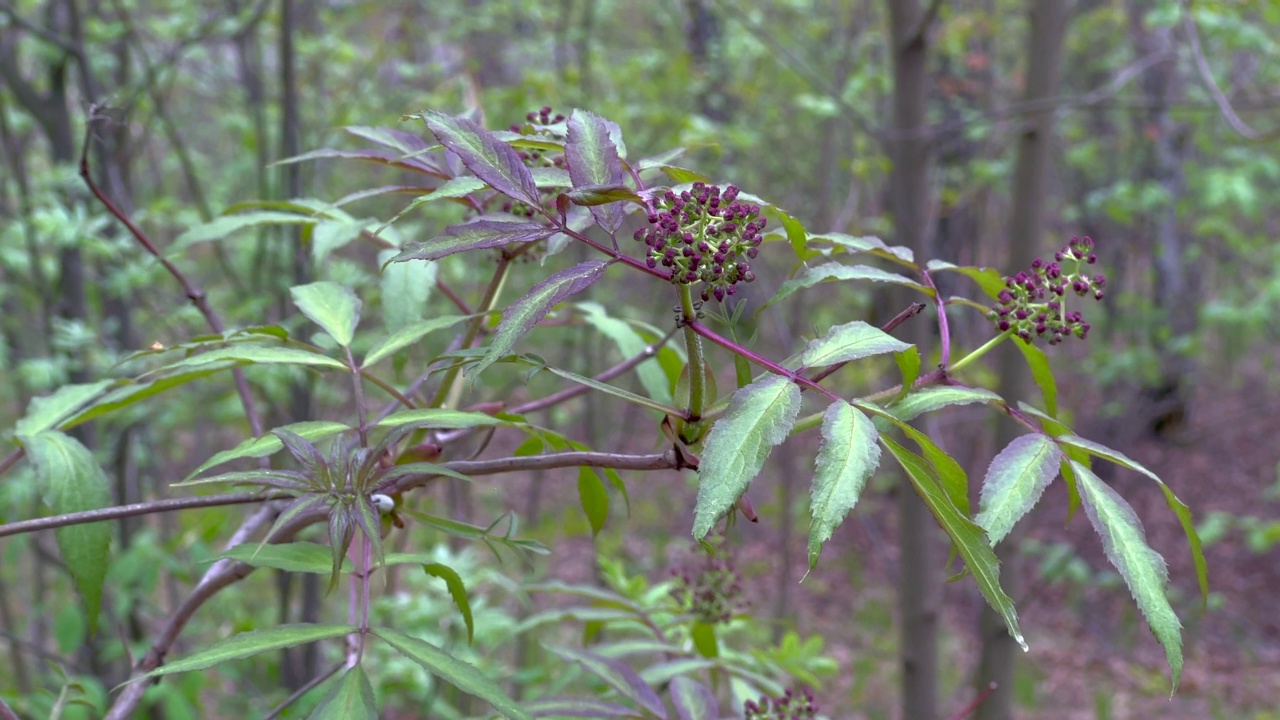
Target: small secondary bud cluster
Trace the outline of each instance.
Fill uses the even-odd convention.
[[[1045,339],[1052,346],[1070,336],[1085,338],[1091,326],[1079,311],[1067,311],[1066,304],[1068,290],[1081,298],[1091,294],[1097,301],[1104,297],[1105,276],[1101,274],[1087,275],[1085,266],[1095,264],[1094,241],[1088,237],[1072,237],[1070,242],[1054,255],[1054,261],[1047,262],[1040,258],[1034,260],[1029,270],[1005,279],[1005,287],[998,295],[998,304],[987,314],[1001,332],[1011,332],[1025,342],[1032,342],[1034,338]]]
[[[719,301],[735,293],[738,282],[751,282],[756,278],[748,262],[757,257],[766,219],[760,216],[760,205],[738,201],[739,189],[731,185],[723,189],[718,186],[695,182],[691,189],[677,193],[671,190],[659,197],[648,217],[650,227],[638,229],[633,237],[647,246],[646,261],[650,268],[661,266],[670,269],[672,282],[678,284],[704,283],[700,296],[704,302],[714,298]]]
[[[817,708],[812,694],[808,689],[796,694],[792,689],[787,689],[784,695],[776,698],[763,697],[760,701],[746,701],[744,708],[744,715],[747,720],[812,720],[817,717]]]
[[[565,121],[565,115],[557,113],[553,114],[551,106],[544,106],[539,111],[529,112],[526,116],[527,124],[513,124],[509,129],[513,132],[533,137],[540,136],[559,141],[563,140],[563,129],[550,127]],[[528,168],[551,167],[565,168],[566,161],[563,153],[557,151],[549,156],[545,150],[537,148],[516,148],[517,155]],[[501,206],[504,212],[531,219],[539,215],[538,211],[524,203],[508,200]],[[545,207],[549,208],[553,207],[558,190],[554,188],[544,188],[539,191]]]
[[[728,623],[735,613],[745,610],[746,606],[740,577],[727,558],[709,555],[704,563],[687,565],[670,571],[677,583],[671,592],[672,597],[689,611],[698,622],[711,625]]]

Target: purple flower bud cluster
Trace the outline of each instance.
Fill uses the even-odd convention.
[[[735,613],[745,611],[747,604],[743,596],[741,578],[728,558],[722,556],[708,555],[703,563],[693,563],[670,570],[676,581],[670,595],[687,610],[698,622],[711,625],[728,623]]]
[[[1093,239],[1072,237],[1070,242],[1054,255],[1054,261],[1047,262],[1040,258],[1033,260],[1030,270],[1005,278],[1005,287],[998,295],[998,303],[987,315],[1001,332],[1010,332],[1029,344],[1034,339],[1045,339],[1052,346],[1071,336],[1085,338],[1091,326],[1079,311],[1069,311],[1066,307],[1068,291],[1080,297],[1091,296],[1096,300],[1103,299],[1106,279],[1102,274],[1088,275],[1085,266],[1097,263]]]
[[[509,127],[510,131],[528,136],[540,136],[556,140],[563,140],[563,128],[557,129],[550,126],[563,122],[566,117],[562,114],[552,114],[552,107],[544,106],[540,110],[528,113],[526,117],[527,124],[514,124]],[[526,166],[531,168],[546,167],[566,168],[566,161],[562,152],[556,151],[549,156],[545,150],[536,148],[516,148],[517,155]],[[501,206],[504,212],[531,219],[540,214],[536,209],[523,203],[508,200]],[[551,209],[559,192],[556,188],[543,188],[539,191],[545,208]]]
[[[753,282],[755,277],[749,262],[757,257],[767,219],[760,216],[760,206],[738,200],[739,189],[731,185],[723,188],[695,181],[690,189],[677,193],[670,189],[658,198],[648,215],[650,226],[636,231],[634,238],[647,246],[646,261],[650,268],[661,266],[670,269],[672,282],[679,284],[703,283],[701,297],[704,302],[714,298],[719,301],[735,293],[737,282]]]
[[[816,718],[818,710],[811,692],[805,689],[798,694],[791,689],[787,689],[784,695],[776,698],[763,697],[759,702],[748,700],[744,706],[744,713],[746,720],[812,720]]]

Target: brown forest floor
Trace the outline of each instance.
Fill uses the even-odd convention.
[[[1167,560],[1178,614],[1183,619],[1186,663],[1178,695],[1168,699],[1168,673],[1162,650],[1141,619],[1127,591],[1110,568],[1083,511],[1064,527],[1066,495],[1060,481],[1051,487],[1032,516],[1030,537],[1043,543],[1067,543],[1090,572],[1085,582],[1045,582],[1039,575],[1045,561],[1029,556],[1023,568],[1025,594],[1017,599],[1023,629],[1031,648],[1016,684],[1020,718],[1027,720],[1224,719],[1273,720],[1280,717],[1280,546],[1257,554],[1236,530],[1206,548],[1214,602],[1202,612],[1194,573],[1184,535],[1156,486],[1135,473],[1121,470],[1103,476],[1135,507],[1151,543]],[[792,576],[785,591],[786,612],[803,634],[820,634],[842,670],[819,694],[824,713],[833,718],[896,719],[896,623],[892,590],[896,576],[894,502],[885,492],[869,492],[826,549],[819,567],[799,586],[804,570],[804,521],[785,532],[776,510],[777,477],[759,479],[750,493],[763,521],[757,525],[740,523],[734,533],[736,561],[752,590],[752,613],[767,620],[777,611],[781,574]],[[1092,436],[1114,444],[1161,476],[1192,509],[1199,524],[1214,510],[1270,520],[1280,519],[1280,500],[1265,500],[1280,471],[1280,415],[1269,411],[1257,389],[1204,390],[1193,403],[1187,426],[1174,440]],[[976,624],[981,600],[969,580],[945,586],[941,670],[944,717],[971,701],[970,679],[978,654]],[[638,513],[628,523],[626,554],[643,566],[656,549],[646,537],[668,536],[675,557],[691,518],[692,490],[680,497],[667,482],[648,484],[629,482]],[[556,574],[573,581],[590,581],[592,541],[575,538],[558,542],[553,554]],[[573,504],[573,483],[549,483],[566,503]],[[670,525],[647,536],[640,531],[652,522]],[[985,465],[969,471],[975,491]],[[687,512],[664,511],[673,501],[686,503]],[[779,568],[780,548],[792,559],[789,568]],[[955,410],[956,426],[972,419]],[[1082,435],[1090,435],[1087,422],[1077,422]],[[507,497],[519,497],[521,489],[508,487]],[[797,493],[807,493],[807,483],[796,483]],[[812,455],[800,447],[799,463]],[[954,570],[939,568],[940,581]]]

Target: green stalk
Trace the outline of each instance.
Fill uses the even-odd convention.
[[[1007,338],[1011,336],[1011,332],[1004,332],[994,337],[990,340],[964,357],[957,361],[948,368],[948,372],[953,373],[959,372],[967,365],[980,358]]]
[[[504,255],[500,259],[483,297],[476,310],[476,315],[470,322],[463,337],[461,348],[466,349],[471,347],[489,313],[497,301],[509,272],[511,260]],[[455,365],[448,370],[429,406],[433,408],[442,407],[446,401],[456,401],[453,390],[462,367]]]
[[[691,285],[681,283],[678,287],[680,296],[683,325],[689,364],[689,383],[690,393],[688,409],[688,421],[694,423],[701,421],[705,400],[706,385],[704,356],[700,337],[688,323],[697,317],[693,303]]]

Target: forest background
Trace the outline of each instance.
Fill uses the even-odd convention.
[[[0,2],[0,424],[10,429],[37,396],[108,374],[129,353],[206,332],[203,318],[163,269],[88,192],[78,169],[92,107],[101,107],[88,156],[97,184],[205,289],[230,326],[269,325],[291,317],[289,285],[324,278],[370,290],[365,314],[395,329],[443,301],[434,287],[471,283],[468,267],[447,262],[388,280],[357,238],[404,208],[395,195],[360,198],[300,245],[297,226],[260,224],[191,236],[251,201],[314,198],[323,204],[390,181],[385,168],[335,160],[273,164],[318,148],[362,148],[361,127],[393,126],[422,135],[426,128],[401,116],[431,109],[459,115],[479,108],[491,129],[503,129],[541,107],[587,109],[620,124],[635,158],[687,147],[679,163],[772,200],[815,231],[894,237],[894,144],[920,139],[927,155],[927,199],[917,220],[933,258],[1012,272],[1076,236],[1092,236],[1109,285],[1088,341],[1050,348],[1064,411],[1081,436],[1103,439],[1155,471],[1193,508],[1210,566],[1210,596],[1202,606],[1181,531],[1157,488],[1124,471],[1098,472],[1133,504],[1170,569],[1172,601],[1186,627],[1187,668],[1172,700],[1162,653],[1082,517],[1063,526],[1063,497],[1034,512],[1024,533],[1002,551],[1007,586],[1033,642],[1005,685],[977,710],[1026,718],[1280,718],[1280,462],[1274,314],[1280,306],[1280,137],[1280,3],[1140,0],[894,2],[720,0],[476,2],[12,0]],[[902,717],[898,587],[901,583],[894,477],[878,477],[803,584],[806,472],[817,441],[781,445],[750,492],[759,524],[738,523],[727,539],[750,615],[745,632],[832,717]],[[234,506],[126,520],[117,525],[101,629],[93,637],[50,532],[3,539],[0,553],[0,694],[24,716],[97,716],[146,640],[225,543],[244,510]],[[451,540],[431,550],[466,577],[477,619],[477,651],[551,675],[563,658],[503,637],[546,605],[513,602],[512,584],[533,578],[581,585],[657,584],[700,557],[688,538],[694,483],[631,479],[629,517],[617,502],[604,530],[580,510],[576,470],[550,470],[434,493],[433,503],[482,526],[513,509],[523,536],[553,552],[503,564]],[[183,387],[180,403],[141,406],[80,428],[78,438],[98,454],[118,503],[173,496],[169,486],[248,432],[235,388],[226,380]],[[314,675],[322,659],[299,649],[164,682],[147,692],[151,717],[239,716],[273,707]],[[935,689],[943,718],[970,706],[983,686],[982,600],[967,581],[940,586]],[[182,636],[194,648],[237,630],[315,614],[326,599],[314,583],[260,572],[207,605]],[[819,288],[746,329],[767,346],[786,349],[848,315],[881,326],[900,309],[886,293]],[[929,431],[977,478],[1003,442],[980,409],[956,407],[930,421]],[[288,373],[255,375],[270,427],[323,415],[339,392]],[[551,363],[588,375],[628,357],[593,325],[569,323],[536,348]],[[609,403],[589,394],[556,410],[557,427],[593,447],[629,447],[633,430]],[[454,607],[433,578],[413,578],[379,610],[411,626],[440,624]],[[41,515],[34,471],[20,464],[0,484],[0,520]],[[669,305],[649,290],[613,286],[576,299],[619,308]],[[911,75],[895,62],[900,11],[920,29],[922,71]],[[403,238],[430,236],[457,218],[433,204],[395,224]],[[907,131],[894,123],[904,80],[924,102],[925,126]],[[537,397],[514,371],[489,382],[474,400]],[[1040,142],[1036,194],[1016,193],[1028,176],[1017,151],[1029,137]],[[418,670],[386,659],[378,695],[413,685]],[[778,261],[747,294],[762,304],[793,269]],[[946,579],[941,533],[932,582]],[[990,384],[1028,382],[990,367]],[[981,333],[980,317],[956,332]]]

